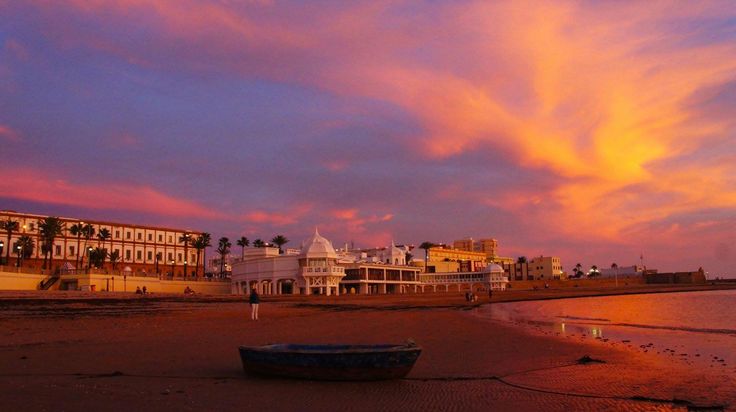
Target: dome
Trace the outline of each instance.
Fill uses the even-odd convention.
[[[493,273],[496,272],[504,273],[505,272],[503,268],[499,265],[494,263],[490,263],[486,268],[486,271]]]
[[[400,248],[396,247],[394,242],[392,239],[391,248],[391,254],[398,254],[402,255],[405,253]]]
[[[308,239],[303,242],[301,250],[301,254],[303,257],[311,259],[318,258],[337,259],[337,255],[330,241],[320,235],[315,228],[315,233]]]

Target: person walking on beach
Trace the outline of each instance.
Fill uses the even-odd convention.
[[[251,319],[254,320],[258,320],[258,311],[260,300],[259,296],[255,288],[253,288],[250,294],[249,301],[251,308]]]

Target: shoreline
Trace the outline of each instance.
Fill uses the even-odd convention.
[[[64,404],[64,410],[242,410],[243,405],[269,410],[430,410],[443,409],[486,410],[491,407],[507,410],[578,410],[605,409],[674,410],[692,406],[727,406],[736,404],[736,384],[617,347],[608,348],[578,339],[537,336],[518,327],[479,320],[461,295],[444,294],[444,307],[437,298],[397,304],[393,296],[375,297],[357,303],[348,298],[344,303],[363,310],[336,310],[328,301],[316,306],[300,306],[298,301],[263,301],[260,322],[247,321],[248,307],[241,296],[229,300],[203,296],[192,300],[174,295],[149,298],[109,297],[95,303],[89,297],[69,296],[53,299],[41,292],[21,297],[0,308],[0,330],[6,331],[0,350],[0,402],[11,410],[53,410]],[[276,342],[313,343],[355,342],[366,343],[402,342],[411,337],[425,349],[413,370],[405,380],[381,382],[315,382],[251,377],[243,374],[236,349],[240,345],[259,345]],[[606,362],[581,364],[576,361],[586,355]],[[46,317],[43,313],[51,307],[59,313]],[[423,302],[436,305],[421,308]]]

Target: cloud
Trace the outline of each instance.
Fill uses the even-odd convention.
[[[602,244],[634,247],[641,230],[658,228],[662,245],[681,243],[681,234],[708,220],[696,212],[707,208],[736,209],[734,94],[736,79],[736,42],[733,35],[736,12],[729,2],[709,2],[677,9],[667,3],[493,2],[486,1],[410,3],[381,1],[290,4],[153,0],[86,1],[7,3],[4,11],[22,10],[60,51],[106,56],[122,64],[121,74],[131,66],[151,75],[185,75],[208,86],[234,77],[244,82],[263,82],[303,91],[334,99],[328,110],[304,104],[303,112],[324,111],[310,128],[294,127],[298,132],[274,145],[255,142],[245,149],[253,168],[283,169],[263,177],[243,176],[235,193],[257,193],[257,206],[241,218],[255,229],[323,224],[354,237],[385,236],[399,226],[407,232],[427,230],[419,218],[406,223],[414,212],[437,220],[448,214],[464,221],[431,227],[442,237],[470,236],[457,230],[505,231],[516,238],[501,241],[511,245],[553,249],[572,257],[594,237]],[[308,201],[311,206],[268,209],[263,204]],[[138,144],[133,135],[121,135],[117,144],[127,147]],[[234,151],[226,158],[235,163],[245,157]],[[21,39],[17,43],[33,56],[33,48]],[[701,222],[681,221],[686,215],[705,219]],[[214,133],[215,144],[229,141]],[[203,109],[203,118],[216,115]]]
[[[220,212],[186,199],[179,199],[144,185],[139,186],[115,182],[103,185],[89,184],[78,184],[62,179],[56,174],[28,168],[15,168],[11,169],[0,169],[1,174],[15,177],[0,180],[0,193],[3,197],[38,202],[95,209],[102,209],[140,212],[141,213],[182,217],[190,217],[214,219],[222,219],[226,217]]]
[[[9,142],[18,142],[22,140],[20,134],[11,128],[5,125],[0,124],[0,138],[5,140]]]

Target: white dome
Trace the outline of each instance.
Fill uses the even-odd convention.
[[[320,258],[337,259],[337,255],[330,241],[320,235],[315,228],[315,233],[308,239],[303,242],[301,250],[301,255],[306,258]]]
[[[396,246],[392,239],[391,248],[391,253],[392,255],[397,254],[403,255],[404,251],[397,247]]]
[[[494,263],[490,263],[486,268],[487,271],[492,273],[497,272],[504,273],[504,269],[499,265]]]

